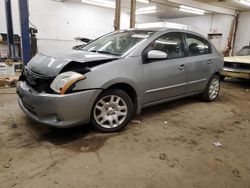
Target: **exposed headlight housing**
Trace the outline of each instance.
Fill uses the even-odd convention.
[[[68,71],[60,74],[55,78],[50,86],[50,88],[56,92],[56,93],[65,94],[70,87],[75,83],[78,81],[83,80],[87,77],[86,76],[72,71]]]

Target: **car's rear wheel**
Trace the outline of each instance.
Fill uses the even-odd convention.
[[[103,92],[97,99],[94,105],[92,110],[91,121],[95,128],[103,132],[115,132],[120,130],[124,128],[128,123],[131,119],[133,114],[133,104],[130,98],[127,93],[119,89],[111,89],[113,90],[108,90]]]
[[[212,102],[216,100],[219,94],[220,88],[220,79],[218,75],[215,75],[211,77],[208,83],[207,87],[205,91],[202,95],[202,99],[208,102]]]

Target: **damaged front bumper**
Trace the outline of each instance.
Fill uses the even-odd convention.
[[[97,97],[101,93],[102,89],[96,89],[78,92],[76,93],[62,95],[56,94],[39,93],[30,87],[25,81],[20,81],[17,87],[17,92],[19,96],[18,102],[21,108],[24,112],[26,114],[32,119],[40,123],[50,126],[61,128],[66,128],[88,123],[90,120],[92,107]]]

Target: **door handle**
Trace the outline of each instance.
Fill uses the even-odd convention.
[[[181,66],[180,64],[179,70],[184,70],[185,69],[185,65],[183,63]]]
[[[212,64],[213,62],[212,58],[211,60],[210,58],[207,63],[208,64]]]

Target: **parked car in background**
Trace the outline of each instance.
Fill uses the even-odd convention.
[[[250,46],[244,46],[236,55],[236,56],[229,57],[225,57],[224,60],[224,67],[221,73],[221,80],[224,80],[225,77],[237,78],[242,79],[250,79]]]
[[[21,76],[17,92],[19,96],[19,104],[21,108],[29,117],[38,122],[59,128],[70,127],[90,122],[99,130],[105,132],[111,132],[118,131],[125,127],[131,119],[134,114],[139,114],[142,108],[193,95],[200,95],[205,101],[214,102],[219,95],[220,87],[219,73],[222,69],[223,65],[223,57],[208,40],[199,34],[189,31],[173,29],[159,28],[152,29],[136,29],[113,32],[97,39],[84,46],[80,51],[76,51],[68,54],[64,54],[60,57],[53,57],[40,54],[36,55],[28,64],[25,68]]]

